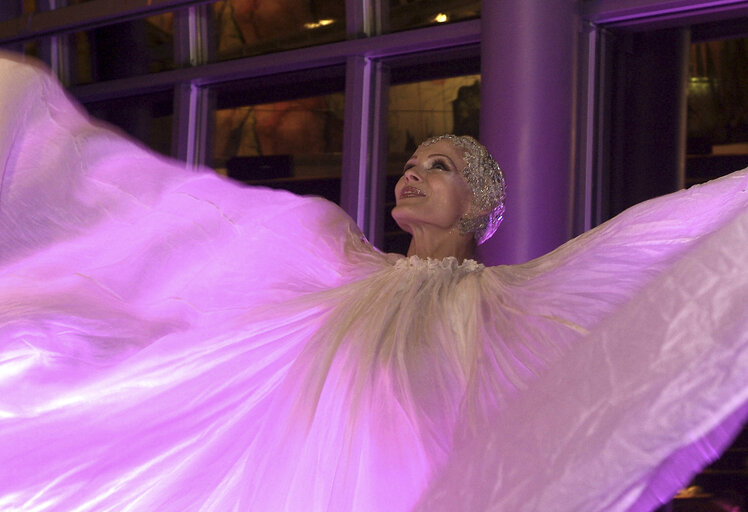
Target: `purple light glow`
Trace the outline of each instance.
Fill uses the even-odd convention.
[[[242,187],[211,172],[189,173],[180,164],[157,157],[107,128],[91,124],[47,73],[5,57],[0,59],[0,291],[0,508],[50,510],[310,510],[321,511],[488,510],[621,511],[652,493],[664,497],[706,460],[704,446],[721,446],[741,423],[748,403],[748,327],[743,305],[748,282],[744,250],[748,241],[748,172],[736,173],[714,183],[642,204],[529,265],[487,268],[472,261],[407,259],[380,253],[364,242],[352,219],[333,203],[260,188]],[[676,479],[661,470],[676,456]]]

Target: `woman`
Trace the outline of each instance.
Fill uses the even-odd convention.
[[[1,59],[2,93],[0,227],[0,509],[85,510],[643,510],[668,497],[712,454],[703,448],[724,446],[743,420],[748,399],[746,320],[740,299],[745,298],[746,174],[736,174],[709,185],[643,204],[537,260],[521,266],[486,268],[471,259],[473,244],[489,237],[503,215],[504,177],[483,147],[471,139],[444,136],[424,143],[409,160],[397,188],[396,221],[414,235],[408,257],[382,254],[370,246],[343,211],[324,200],[235,185],[209,172],[192,173],[151,154],[79,112],[45,71]]]
[[[460,261],[472,257],[475,243],[479,244],[491,237],[501,222],[504,209],[505,189],[503,174],[496,163],[484,147],[469,136],[442,135],[425,141],[406,164],[403,175],[397,184],[395,192],[397,204],[392,213],[398,225],[413,236],[407,256],[418,256],[422,258],[436,258],[455,257]]]

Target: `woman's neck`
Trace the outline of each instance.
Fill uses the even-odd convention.
[[[461,235],[457,230],[447,232],[439,231],[420,230],[414,233],[406,256],[417,256],[421,258],[425,258],[442,259],[448,257],[455,257],[459,262],[473,258],[475,245],[472,234]]]

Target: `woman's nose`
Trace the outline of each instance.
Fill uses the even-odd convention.
[[[422,180],[418,172],[415,167],[411,167],[404,172],[404,177],[406,181],[413,181],[417,182]]]

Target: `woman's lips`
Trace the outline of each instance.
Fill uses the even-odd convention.
[[[399,198],[421,197],[426,195],[420,190],[414,187],[410,186],[405,186],[400,192]]]

